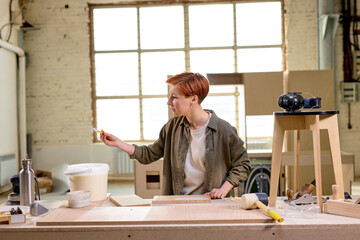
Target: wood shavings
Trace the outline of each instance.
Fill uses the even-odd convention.
[[[232,197],[231,195],[230,199],[231,201],[240,202],[241,202],[241,197]]]

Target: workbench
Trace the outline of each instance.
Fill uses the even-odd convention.
[[[250,239],[289,239],[293,240],[314,238],[315,239],[357,239],[360,234],[360,219],[334,215],[330,214],[320,213],[313,219],[305,218],[284,217],[285,222],[279,223],[273,221],[265,223],[234,223],[212,224],[206,223],[192,224],[174,224],[118,225],[87,225],[83,226],[79,225],[71,226],[37,226],[36,222],[47,214],[36,217],[27,216],[27,224],[9,225],[4,224],[0,225],[0,239],[8,240],[29,239],[43,240],[76,239],[96,240],[127,239],[198,239]],[[40,201],[40,203],[51,211],[64,205],[68,201]],[[222,204],[225,206],[236,203],[228,199],[226,200],[212,200],[211,205],[216,204]],[[110,206],[115,207],[110,201],[104,201],[102,207]],[[279,198],[278,201],[282,202],[284,198]]]

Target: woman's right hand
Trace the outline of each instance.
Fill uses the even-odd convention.
[[[109,133],[107,133],[103,130],[101,130],[102,132],[100,135],[100,140],[106,144],[107,145],[113,147],[119,147],[121,140],[115,136]]]

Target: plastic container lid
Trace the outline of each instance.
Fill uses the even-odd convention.
[[[107,174],[108,170],[109,172],[109,168],[108,164],[100,163],[86,163],[82,164],[77,164],[69,165],[67,169],[64,173],[66,175],[74,175],[93,174]]]

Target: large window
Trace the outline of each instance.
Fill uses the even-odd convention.
[[[113,6],[91,5],[92,72],[94,111],[94,125],[113,133],[126,141],[136,141],[145,142],[157,139],[159,131],[169,118],[167,99],[168,88],[165,82],[168,77],[185,71],[199,72],[204,75],[211,73],[282,71],[282,22],[280,1],[244,2],[232,2],[223,3],[193,4],[187,3],[181,4],[155,5],[147,3],[147,5],[125,5]],[[240,136],[245,139],[245,122],[242,86],[229,85],[225,86],[211,86],[209,95],[202,104],[204,108],[213,109],[219,116],[238,128]]]

